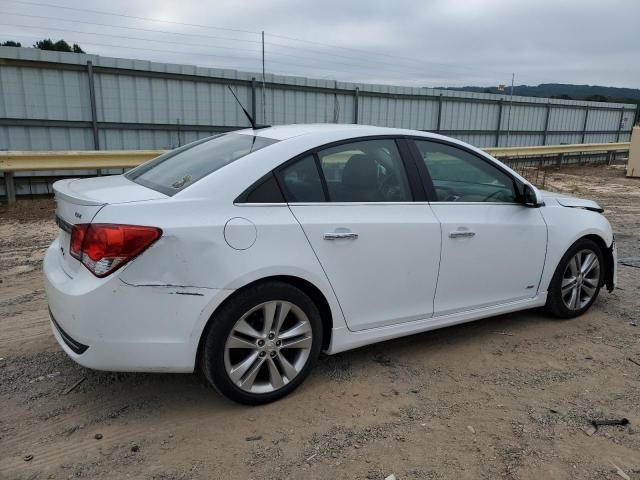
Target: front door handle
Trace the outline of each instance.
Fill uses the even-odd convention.
[[[475,236],[475,232],[469,231],[455,231],[449,233],[449,237],[452,238],[470,238]]]
[[[329,233],[325,233],[322,237],[326,240],[330,240],[349,239],[354,240],[358,238],[358,234],[357,233],[349,232],[331,232]]]

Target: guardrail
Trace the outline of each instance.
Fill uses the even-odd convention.
[[[9,204],[15,203],[16,199],[14,173],[28,171],[61,170],[96,170],[118,168],[132,168],[161,154],[165,150],[125,150],[123,151],[8,151],[0,152],[0,172],[4,172],[7,198]],[[556,145],[525,147],[487,148],[483,150],[496,158],[517,158],[603,152],[603,153],[628,151],[630,147],[629,141],[620,143],[607,143]]]
[[[497,158],[513,158],[533,156],[559,155],[567,153],[573,153],[577,154],[584,153],[607,152],[628,151],[630,147],[630,142],[621,142],[619,143],[603,143],[581,144],[553,145],[538,146],[518,147],[492,148],[485,148],[484,151]]]

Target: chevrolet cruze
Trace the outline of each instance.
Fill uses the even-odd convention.
[[[218,391],[239,403],[258,404],[281,398],[301,384],[322,351],[332,354],[376,342],[518,310],[541,307],[559,318],[577,317],[591,306],[603,286],[613,290],[616,279],[616,251],[611,227],[595,202],[540,191],[519,175],[483,151],[453,139],[425,132],[364,126],[327,124],[282,126],[242,130],[208,137],[162,155],[122,175],[58,181],[54,184],[59,235],[45,254],[44,271],[53,333],[65,352],[80,365],[100,370],[163,372],[191,372],[198,368]]]

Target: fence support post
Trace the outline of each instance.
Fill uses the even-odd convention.
[[[502,117],[503,105],[503,101],[499,99],[498,105],[499,103],[499,108],[497,125],[495,135],[495,147],[499,147],[500,134]]]
[[[251,81],[251,113],[254,120],[256,119],[256,107],[257,109],[256,100],[256,79],[254,76]]]
[[[443,103],[442,98],[442,94],[440,94],[438,98],[438,102],[437,121],[437,128],[436,133],[440,133],[442,125],[442,105]]]
[[[621,109],[620,116],[618,124],[618,129],[616,139],[617,144],[619,141],[620,143],[620,138],[622,130],[622,124],[625,110],[623,106]]]
[[[358,124],[359,120],[359,87],[356,87],[354,93],[354,124]]]
[[[582,131],[581,142],[583,145],[585,142],[585,137],[587,129],[587,125],[589,114],[589,109],[587,106],[585,109],[585,114],[583,127]]]
[[[91,115],[92,126],[94,146],[94,150],[100,150],[99,139],[99,135],[97,123],[97,116],[96,99],[95,92],[94,75],[92,61],[87,61],[87,67],[89,90],[90,99]]]
[[[543,145],[546,145],[547,143],[548,126],[549,126],[551,107],[551,103],[548,103],[547,106],[545,120],[543,136]]]
[[[8,204],[11,205],[16,203],[16,194],[14,176],[13,172],[4,171],[5,185],[5,190]]]

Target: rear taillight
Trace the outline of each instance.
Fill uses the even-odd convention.
[[[105,277],[140,254],[162,235],[162,230],[156,227],[110,224],[77,224],[72,227],[70,246],[70,255],[79,260],[97,277]]]

